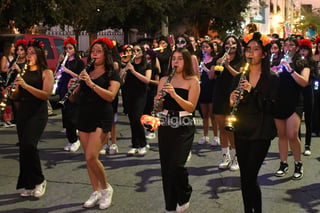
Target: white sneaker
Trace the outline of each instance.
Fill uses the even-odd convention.
[[[63,133],[66,133],[66,128],[64,128],[59,132]]]
[[[88,208],[94,207],[99,201],[101,197],[101,193],[98,191],[94,191],[90,196],[90,198],[84,203],[83,207]]]
[[[46,185],[47,183],[45,179],[42,183],[35,186],[34,194],[35,195],[33,196],[38,198],[44,195],[46,189]]]
[[[238,163],[237,158],[235,155],[232,160],[232,162],[230,168],[231,171],[235,171],[239,170],[239,166]]]
[[[113,189],[109,183],[108,186],[106,189],[101,190],[101,197],[99,203],[99,207],[101,210],[104,209],[108,208],[111,205],[113,193]]]
[[[73,142],[70,148],[70,152],[75,152],[79,149],[80,145],[80,141],[78,139],[74,144]]]
[[[187,160],[187,162],[191,160],[192,154],[192,152],[190,150]]]
[[[34,189],[32,190],[26,190],[28,189],[25,190],[21,193],[20,194],[21,197],[27,197],[34,196],[35,189],[34,191]]]
[[[145,147],[141,147],[143,148],[139,148],[138,151],[138,155],[140,156],[144,156],[147,152],[147,148]]]
[[[138,149],[136,148],[132,148],[127,152],[127,156],[133,156],[137,154],[138,153]]]
[[[109,146],[110,145],[107,144],[103,145],[103,146],[99,152],[100,154],[105,155],[108,150],[109,150]]]
[[[70,149],[72,145],[72,143],[68,143],[64,148],[65,151],[70,151]]]
[[[209,142],[209,137],[208,136],[204,136],[198,141],[198,145],[199,143],[201,145]]]
[[[156,136],[154,132],[152,132],[146,131],[146,137],[145,135],[146,139],[149,139],[150,140],[155,138]]]
[[[189,207],[190,203],[188,202],[186,203],[181,206],[178,204],[177,203],[176,212],[178,213],[182,213],[186,211]]]
[[[212,141],[211,144],[211,146],[219,146],[220,144],[220,138],[216,136],[215,136]]]
[[[230,157],[230,155],[224,154],[223,155],[222,161],[219,165],[219,169],[225,169],[229,168],[231,163],[230,160],[231,162]]]
[[[109,148],[109,155],[113,155],[117,153],[118,153],[118,146],[116,144],[112,144]]]

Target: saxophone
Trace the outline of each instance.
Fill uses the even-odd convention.
[[[243,67],[243,69],[236,89],[237,90],[239,91],[239,95],[237,97],[234,101],[230,115],[227,116],[225,122],[225,130],[233,132],[235,131],[235,129],[234,125],[237,121],[236,115],[235,115],[238,110],[238,106],[240,102],[241,97],[243,94],[244,90],[245,89],[240,87],[241,83],[245,80],[246,80],[246,73],[248,72],[250,63],[252,59],[248,59],[248,60]]]
[[[8,87],[6,93],[5,93],[3,98],[1,102],[0,103],[0,110],[2,114],[4,112],[8,102],[9,97],[10,97],[15,90],[16,89],[16,85],[15,82],[12,82]],[[28,69],[28,61],[24,66],[20,73],[18,73],[16,77],[20,76],[21,77],[25,74],[27,69]]]
[[[76,81],[75,81],[70,87],[68,91],[65,95],[59,102],[60,104],[64,105],[67,100],[68,100],[70,96],[80,83],[81,80],[78,74]],[[85,70],[82,70],[87,72],[90,67],[94,64],[95,60],[94,57],[87,65],[84,69]]]
[[[154,131],[159,125],[160,127],[160,119],[157,117],[156,116],[157,113],[161,103],[166,93],[162,88],[159,93],[161,94],[161,96],[160,98],[156,100],[154,107],[151,113],[151,116],[146,114],[141,117],[140,121],[143,126],[148,130],[150,131]],[[172,70],[165,83],[166,84],[170,83],[175,73],[176,69],[176,67],[175,66]]]

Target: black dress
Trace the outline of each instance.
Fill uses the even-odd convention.
[[[214,91],[213,94],[213,106],[212,108],[213,114],[219,114],[224,115],[228,114],[230,109],[229,104],[229,99],[231,91],[232,81],[233,83],[233,76],[229,71],[224,65],[224,71],[216,78]],[[234,60],[230,62],[230,66],[232,66],[235,70],[239,70],[243,62],[243,60]]]
[[[163,188],[166,206],[166,211],[171,211],[176,210],[177,204],[182,205],[188,202],[192,192],[192,188],[188,180],[188,173],[185,164],[191,148],[194,137],[195,127],[191,116],[181,117],[177,116],[178,112],[183,110],[171,96],[167,94],[164,98],[163,109],[170,111],[166,117],[161,117],[161,124],[158,131],[159,150],[162,176]],[[175,92],[184,99],[188,100],[188,90],[180,88],[175,88]]]
[[[213,92],[214,90],[215,81],[214,79],[210,80],[207,72],[206,71],[202,71],[201,76],[201,85],[200,83],[201,90],[199,99],[199,103],[203,103],[207,104],[208,103],[212,103]],[[210,68],[214,65],[214,61],[212,60],[211,62],[204,64],[205,67],[210,70]]]
[[[44,176],[42,172],[40,161],[39,152],[37,145],[44,130],[48,120],[47,101],[38,99],[26,90],[19,86],[19,91],[18,98],[16,102],[17,110],[17,114],[16,125],[18,134],[19,142],[19,151],[20,172],[17,185],[17,189],[23,188],[28,189],[34,189],[36,184],[37,185],[44,181]],[[23,77],[26,83],[36,88],[41,89],[43,84],[42,77],[42,71],[27,71]]]
[[[88,132],[94,132],[97,127],[102,128],[103,132],[110,132],[112,124],[113,116],[113,111],[111,102],[109,102],[101,98],[98,94],[85,84],[82,80],[80,83],[80,88],[79,95],[76,102],[78,104],[76,112],[76,127],[79,131]],[[97,78],[92,80],[95,84],[107,90],[110,85],[110,81],[116,81],[120,82],[120,78],[118,73],[113,70],[109,72],[106,72]]]

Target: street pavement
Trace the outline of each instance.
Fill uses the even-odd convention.
[[[121,213],[162,213],[165,209],[160,170],[157,139],[149,140],[150,149],[145,157],[127,157],[126,153],[130,147],[130,129],[127,117],[120,113],[117,125],[117,143],[119,147],[119,153],[115,155],[99,155],[105,168],[108,182],[114,187],[114,193],[112,205],[106,210],[99,210],[98,206],[91,209],[84,209],[81,204],[88,199],[92,191],[86,168],[84,156],[82,149],[75,153],[70,153],[63,150],[67,141],[62,130],[61,114],[59,109],[55,109],[57,116],[49,117],[48,124],[40,142],[39,147],[43,171],[47,182],[47,187],[45,195],[39,199],[33,198],[23,198],[19,197],[20,190],[15,189],[19,170],[18,157],[17,136],[15,128],[0,128],[0,213],[45,213],[49,212],[60,213],[100,212]],[[279,165],[277,138],[273,141],[266,159],[259,173],[259,181],[262,190],[263,212],[268,213],[288,212],[299,213],[313,213],[320,212],[319,155],[320,141],[318,137],[312,137],[312,155],[308,157],[302,156],[304,168],[304,178],[298,181],[290,180],[293,172],[293,158],[291,154],[288,159],[289,165],[289,173],[285,176],[280,178],[273,175]],[[218,165],[221,158],[220,147],[212,148],[210,144],[198,145],[197,141],[202,137],[201,119],[197,117],[198,121],[197,131],[192,149],[192,158],[187,164],[189,175],[189,179],[193,189],[188,212],[197,213],[243,213],[243,207],[240,186],[239,171],[233,172],[228,170],[224,171],[219,170]],[[304,124],[301,131],[304,132]]]

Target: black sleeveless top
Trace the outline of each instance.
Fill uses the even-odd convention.
[[[164,97],[163,109],[165,110],[180,111],[184,111],[180,105],[169,95],[171,94],[166,94]],[[180,96],[185,100],[188,100],[188,97],[189,91],[185,89],[181,88],[174,88],[176,93]]]

